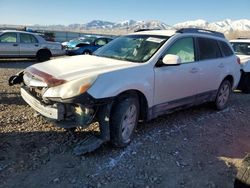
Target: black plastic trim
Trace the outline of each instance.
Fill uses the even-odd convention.
[[[102,98],[98,99],[97,99],[93,97],[88,93],[87,92],[72,98],[67,99],[55,98],[50,98],[51,101],[60,102],[60,103],[77,104],[81,104],[87,106],[85,107],[90,107],[98,105],[102,105],[111,103],[114,99],[115,97]]]
[[[183,29],[179,29],[176,33],[196,33],[208,35],[214,36],[222,38],[225,38],[224,34],[219,32],[214,31],[200,28],[181,28]]]
[[[189,107],[198,105],[202,104],[206,102],[214,101],[216,97],[217,91],[218,90],[214,90],[212,91],[206,92],[192,96],[183,98],[168,102],[156,105],[148,109],[148,116],[147,120],[150,120],[155,118],[161,115],[167,114],[183,109],[189,108]]]

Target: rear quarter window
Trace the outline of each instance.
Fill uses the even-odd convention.
[[[203,60],[214,59],[222,57],[222,55],[220,49],[216,40],[207,38],[199,38],[197,39],[199,50],[199,60]]]
[[[219,41],[219,42],[222,52],[224,55],[225,56],[227,57],[233,55],[234,53],[227,43],[222,41]]]
[[[30,34],[28,34],[20,33],[20,42],[23,43],[38,43],[38,40],[35,38],[36,37]]]

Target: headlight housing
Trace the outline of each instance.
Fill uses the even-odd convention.
[[[43,93],[43,98],[57,98],[66,99],[74,97],[79,95],[85,92],[91,87],[95,80],[96,80],[97,76],[93,76],[91,77],[87,77],[70,81],[58,86],[52,87],[46,90],[44,94]]]

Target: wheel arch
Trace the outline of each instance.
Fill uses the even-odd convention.
[[[234,85],[234,79],[232,75],[228,75],[222,80],[221,84],[224,80],[228,80],[230,82],[232,89]]]
[[[122,92],[115,97],[114,102],[114,106],[115,104],[116,103],[120,101],[118,100],[121,100],[127,97],[136,97],[138,99],[139,105],[139,120],[142,121],[146,121],[148,117],[148,102],[145,96],[141,91],[132,89],[131,90],[127,90]]]
[[[51,57],[52,57],[52,53],[51,53],[50,49],[46,48],[42,48],[38,50],[36,54],[36,56],[40,53],[45,51],[49,52],[50,56]]]

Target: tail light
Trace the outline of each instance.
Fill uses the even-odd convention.
[[[240,58],[238,56],[237,58],[237,63],[240,64],[241,64]]]

